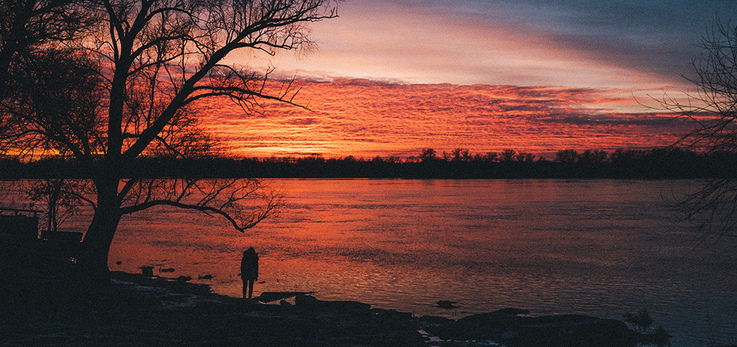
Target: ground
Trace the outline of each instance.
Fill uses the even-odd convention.
[[[372,309],[368,304],[349,301],[321,301],[309,295],[299,294],[292,305],[278,300],[279,293],[273,293],[269,304],[213,294],[208,286],[170,279],[118,272],[112,272],[109,279],[88,280],[69,262],[43,263],[20,257],[16,254],[13,258],[0,256],[0,313],[0,346],[129,346],[196,345],[229,346],[515,346],[631,346],[654,339],[629,329],[622,321],[583,316],[563,316],[531,317],[526,310],[509,309],[452,320],[440,317],[414,317],[410,314],[391,310]]]
[[[211,294],[208,287],[181,282],[122,273],[112,273],[109,283],[87,283],[83,286],[56,280],[36,281],[41,287],[31,288],[25,283],[11,287],[4,285],[2,303],[5,311],[0,321],[0,345],[182,345],[186,344],[205,345],[308,346],[328,346],[339,345],[352,346],[423,345],[423,340],[410,316],[391,311],[370,310],[369,305],[347,302],[328,304],[317,301],[307,305],[291,306],[258,303]]]

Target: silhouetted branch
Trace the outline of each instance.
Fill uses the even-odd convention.
[[[678,144],[713,154],[726,153],[732,154],[737,153],[737,70],[737,25],[716,21],[702,42],[705,55],[691,62],[697,77],[686,79],[699,88],[698,95],[690,95],[687,102],[682,103],[669,97],[661,101],[663,108],[677,112],[695,121],[697,127],[681,139]],[[704,231],[706,235],[714,235],[721,236],[734,234],[737,226],[737,183],[734,179],[734,172],[737,172],[737,163],[732,155],[723,157],[719,165],[728,175],[704,183],[700,190],[690,195],[677,205],[684,212],[687,219],[695,223],[699,230]]]
[[[204,182],[194,179],[185,179],[176,184],[177,179],[169,179],[165,184],[170,187],[178,186],[178,192],[169,192],[170,198],[163,198],[157,197],[157,193],[162,191],[156,185],[155,180],[144,181],[139,179],[133,184],[126,184],[130,192],[135,184],[140,184],[137,194],[138,198],[129,206],[121,207],[121,213],[130,214],[158,206],[168,206],[194,210],[210,215],[218,215],[223,217],[231,223],[237,230],[242,232],[247,229],[251,228],[264,219],[275,213],[279,205],[279,197],[273,193],[265,194],[261,185],[258,181],[233,179],[222,182],[218,180],[211,180]],[[257,201],[265,201],[265,205],[247,207],[242,204],[252,202]],[[194,196],[201,196],[198,198],[190,199]]]

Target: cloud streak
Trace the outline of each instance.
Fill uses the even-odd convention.
[[[296,60],[290,53],[268,61],[282,71],[299,71],[303,74],[395,80],[411,83],[434,83],[586,87],[607,87],[636,89],[686,85],[681,75],[690,73],[689,62],[701,53],[697,46],[702,35],[718,15],[726,19],[737,18],[737,7],[732,0],[689,1],[683,0],[630,1],[624,0],[594,2],[586,0],[557,1],[531,0],[401,0],[397,1],[369,0],[340,3],[340,18],[316,24],[312,33],[320,49]],[[243,57],[243,62],[259,65],[267,64],[266,58]]]
[[[616,109],[621,104],[635,103],[630,94],[616,89],[504,86],[437,84],[397,84],[356,79],[336,79],[332,82],[296,81],[295,85],[303,88],[295,101],[308,105],[312,111],[281,104],[266,104],[261,116],[245,116],[240,108],[222,101],[200,106],[203,117],[203,126],[222,140],[228,152],[240,156],[257,157],[306,155],[317,153],[330,157],[354,156],[368,158],[376,156],[416,156],[422,148],[433,148],[442,152],[461,147],[480,153],[510,148],[548,156],[560,149],[583,149],[649,148],[671,144],[691,126],[684,120],[674,120],[671,114],[621,112]]]

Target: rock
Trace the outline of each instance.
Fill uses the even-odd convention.
[[[315,306],[319,304],[319,300],[313,296],[301,293],[295,296],[295,302],[297,306]]]
[[[279,300],[286,299],[300,295],[310,294],[312,292],[262,292],[261,295],[256,298],[259,302],[267,303]]]
[[[183,275],[176,278],[175,279],[176,281],[187,282],[193,279],[189,276],[185,276]]]
[[[449,324],[456,321],[445,317],[433,316],[423,316],[419,318],[419,320],[423,325],[430,326],[439,326]]]
[[[173,272],[176,270],[173,268],[162,268],[164,269],[160,269],[160,271],[166,273]]]
[[[395,310],[387,309],[375,309],[370,310],[374,317],[385,319],[404,320],[408,320],[412,318],[412,314],[409,312],[403,312]]]
[[[370,311],[371,305],[355,301],[319,301],[319,307],[324,308],[331,310],[336,310],[344,312],[351,311],[355,313],[367,313]]]
[[[566,315],[562,316],[526,317],[517,329],[518,335],[507,342],[516,346],[565,346],[574,347],[595,346],[627,347],[635,345],[639,340],[639,334],[629,329],[624,322],[612,319],[605,319],[580,315]]]
[[[646,334],[644,337],[643,342],[653,344],[659,346],[665,346],[670,344],[670,339],[672,336],[666,332],[666,331],[662,326],[658,326],[652,334]],[[737,347],[737,345],[733,345],[733,347]]]
[[[295,305],[303,307],[308,307],[314,309],[318,309],[331,310],[341,312],[364,313],[368,313],[370,309],[371,305],[355,301],[322,301],[310,295],[299,293],[295,298]]]
[[[142,270],[142,275],[146,276],[147,277],[152,277],[154,276],[153,271],[154,266],[143,266],[139,268]]]
[[[436,302],[437,306],[437,307],[445,309],[454,309],[459,307],[454,305],[454,304],[458,302],[452,301],[441,300]]]
[[[502,333],[501,338],[502,341],[507,341],[512,340],[518,337],[519,335],[519,333],[515,331],[509,331]]]
[[[198,276],[198,279],[210,280],[210,279],[214,278],[214,276],[209,274],[205,275],[202,275]]]
[[[530,311],[525,309],[509,308],[505,308],[492,312],[493,313],[505,315],[526,315],[530,314]]]
[[[612,319],[604,319],[581,315],[572,315],[529,317],[519,316],[519,314],[529,314],[528,310],[510,309],[503,309],[495,312],[475,315],[463,318],[457,321],[437,326],[428,326],[428,331],[445,340],[489,340],[516,347],[561,346],[575,347],[580,346],[591,346],[630,347],[639,342],[642,336],[628,328],[624,322]]]

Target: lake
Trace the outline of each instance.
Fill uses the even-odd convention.
[[[536,315],[575,313],[621,319],[623,314],[645,308],[672,336],[675,347],[737,343],[737,240],[725,237],[719,244],[702,243],[693,227],[678,220],[668,204],[696,187],[696,181],[594,180],[390,180],[277,179],[268,182],[285,196],[279,215],[242,234],[235,231],[223,220],[186,211],[161,209],[124,217],[110,254],[110,269],[139,273],[141,265],[155,266],[155,274],[172,277],[183,275],[194,277],[194,282],[210,284],[215,292],[236,297],[241,295],[239,264],[242,251],[252,245],[260,255],[260,275],[254,294],[264,291],[310,291],[321,300],[359,300],[377,307],[406,311],[418,315],[440,315],[453,318],[510,307],[529,309]],[[433,307],[438,300],[456,301],[459,308],[451,310]],[[86,216],[68,228],[84,231]],[[197,278],[204,275],[215,276],[210,280]],[[174,272],[160,271],[172,267]]]

